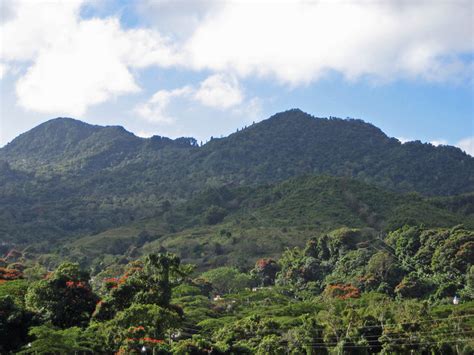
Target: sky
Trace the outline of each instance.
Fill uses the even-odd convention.
[[[0,0],[0,147],[20,134],[53,117],[73,117],[92,124],[121,125],[138,136],[147,137],[158,135],[171,137],[192,136],[202,141],[230,134],[240,128],[291,108],[299,108],[317,117],[360,118],[381,128],[386,134],[403,142],[410,140],[455,145],[474,156],[474,1],[470,0],[271,0],[196,1],[176,0],[20,0]]]

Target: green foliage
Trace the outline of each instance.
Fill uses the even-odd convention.
[[[8,296],[0,296],[0,353],[7,353],[18,349],[27,339],[28,328],[33,324],[32,319],[33,315],[17,305],[12,297]]]
[[[225,216],[226,216],[227,212],[226,210],[221,207],[213,205],[206,210],[204,217],[205,223],[212,225],[216,224],[222,221]]]
[[[163,137],[139,138],[119,127],[92,126],[68,118],[46,122],[0,150],[0,266],[3,274],[0,284],[0,352],[10,353],[22,349],[22,353],[139,353],[143,347],[154,354],[234,354],[419,353],[455,354],[472,352],[474,277],[474,221],[473,216],[474,160],[458,149],[411,142],[403,145],[361,120],[319,119],[293,109],[222,139],[214,139],[200,148],[192,138],[169,139]],[[453,295],[460,296],[460,304],[452,305]],[[91,270],[93,280],[81,268]],[[181,260],[197,266],[182,265]]]
[[[35,340],[28,345],[19,353],[26,354],[54,354],[58,353],[60,354],[67,353],[86,352],[91,351],[89,340],[85,335],[81,329],[77,327],[73,327],[65,329],[57,329],[47,325],[32,327],[28,335],[35,337]]]
[[[131,339],[138,340],[132,344],[140,343],[140,339],[144,339],[149,338],[163,341],[167,336],[167,331],[176,327],[179,323],[180,318],[177,313],[169,309],[163,308],[155,304],[132,304],[130,307],[117,313],[113,319],[99,324],[96,329],[102,338],[106,348],[112,350],[118,346],[129,344]]]
[[[93,293],[89,283],[89,275],[80,269],[78,264],[68,263],[63,263],[46,279],[38,281],[31,285],[26,296],[26,304],[27,308],[42,315],[46,321],[50,321],[54,326],[62,328],[68,328],[74,326],[83,326],[87,323],[95,307],[97,300],[97,296]]]
[[[98,304],[94,314],[94,319],[105,320],[113,318],[117,312],[122,311],[128,308],[133,304],[155,304],[165,308],[169,307],[172,293],[172,288],[178,284],[182,277],[186,277],[186,269],[180,268],[180,259],[176,256],[172,254],[150,254],[144,258],[144,262],[138,262],[131,265],[126,273],[119,279],[115,281],[108,294]]]
[[[238,292],[246,288],[251,286],[252,282],[252,278],[244,273],[239,272],[236,268],[228,267],[223,267],[219,268],[213,269],[202,274],[201,277],[211,283],[214,291],[217,293],[223,294],[235,292]]]
[[[23,349],[23,353],[34,353],[88,351],[98,353],[139,353],[143,347],[158,354],[240,353],[245,354],[319,354],[360,351],[364,353],[396,353],[428,351],[436,353],[451,353],[468,351],[473,345],[469,337],[473,330],[473,308],[468,296],[472,283],[471,267],[454,283],[444,283],[444,268],[433,267],[431,258],[425,258],[427,245],[431,255],[437,255],[434,242],[442,235],[445,243],[463,246],[470,232],[459,227],[452,229],[416,229],[419,243],[406,253],[392,245],[407,245],[403,238],[415,232],[408,227],[392,233],[385,242],[370,230],[342,229],[319,235],[308,241],[305,248],[289,249],[279,260],[261,259],[249,273],[229,267],[216,268],[197,275],[195,279],[188,277],[193,268],[180,265],[180,260],[172,254],[154,254],[129,264],[121,277],[104,281],[104,293],[93,320],[83,323],[83,328],[73,327],[59,329],[44,322],[46,310],[36,308],[42,326],[32,327],[31,314],[26,313],[7,295],[1,309],[8,309],[4,318],[0,318],[0,326],[15,335],[7,337],[9,349]],[[68,263],[62,265],[46,279],[31,285],[30,292],[47,280],[80,279],[88,278],[76,265]],[[277,271],[276,264],[281,271],[277,275],[277,284],[250,289],[246,287],[261,273]],[[459,273],[464,264],[453,263],[454,254],[449,251],[444,256],[443,263]],[[408,269],[399,259],[407,255],[420,262],[417,271]],[[453,291],[463,296],[460,306],[450,303]],[[213,285],[222,295],[217,298],[209,298],[209,285]],[[61,294],[62,288],[50,292]],[[32,296],[26,295],[28,306]],[[25,336],[29,328],[31,339]],[[375,293],[374,288],[385,292]]]
[[[119,127],[92,126],[76,120],[61,118],[47,122],[22,135],[0,150],[0,232],[4,240],[23,244],[39,241],[52,241],[65,236],[74,237],[95,234],[115,227],[129,225],[140,220],[159,218],[175,228],[183,222],[172,210],[179,201],[188,201],[198,193],[216,189],[223,194],[222,186],[254,186],[277,182],[307,174],[322,174],[348,177],[399,192],[415,191],[428,195],[448,195],[471,193],[474,189],[474,159],[453,147],[436,147],[418,142],[404,144],[389,138],[375,127],[359,120],[350,120],[315,118],[298,110],[289,110],[223,139],[214,139],[200,148],[192,138],[170,139],[156,136],[149,139],[139,138]],[[374,227],[384,225],[380,217],[392,215],[384,208],[391,200],[385,198],[375,206],[369,202],[378,196],[371,190],[354,191],[350,183],[340,183],[341,196],[335,196],[329,191],[312,191],[314,203],[288,204],[289,208],[300,208],[304,217],[310,206],[319,205],[320,219],[312,219],[323,225],[338,215],[324,209],[329,201],[336,204],[343,202],[353,215],[345,215],[343,225],[361,227],[360,223]],[[440,221],[446,210],[450,210],[449,221],[470,214],[469,197],[435,200],[428,204],[413,196],[411,204],[399,207],[387,227],[393,229],[408,223],[415,224],[425,220]],[[217,195],[207,194],[197,214],[192,213],[194,222],[219,223],[226,213],[222,201],[230,201],[225,194]],[[125,252],[119,243],[111,243],[109,254]],[[278,194],[265,196],[267,201],[277,202],[286,195]],[[141,244],[137,234],[134,242]],[[48,247],[37,245],[45,251]]]
[[[219,354],[219,351],[215,349],[215,346],[210,341],[203,338],[199,336],[193,336],[192,339],[188,339],[179,341],[173,344],[172,353],[176,355],[200,355],[215,354]]]
[[[262,319],[258,316],[252,316],[238,321],[232,324],[227,325],[215,333],[214,338],[218,346],[225,351],[237,351],[237,349],[247,349],[250,351],[256,351],[262,341],[266,338],[264,348],[261,348],[262,352],[267,346],[270,350],[269,340],[275,338],[268,338],[268,336],[275,335],[275,337],[278,333],[279,324],[271,320],[266,319]]]
[[[7,296],[12,297],[17,305],[21,307],[25,307],[25,298],[29,285],[29,281],[22,279],[16,279],[18,280],[7,281],[9,282],[0,283],[0,298]]]
[[[272,259],[266,258],[262,258],[257,261],[253,270],[251,270],[251,275],[255,278],[257,283],[261,286],[270,286],[275,284],[276,275],[280,271],[280,267],[276,261]]]

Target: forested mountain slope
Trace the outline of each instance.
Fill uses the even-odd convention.
[[[416,194],[401,194],[388,191],[355,180],[325,176],[306,176],[287,180],[281,183],[256,187],[226,188],[210,188],[187,201],[175,205],[163,203],[160,207],[160,212],[152,218],[135,221],[122,227],[110,229],[98,234],[63,241],[53,250],[84,265],[103,263],[105,258],[111,260],[130,257],[166,249],[177,253],[187,262],[191,262],[203,267],[213,267],[221,265],[252,265],[258,257],[277,256],[288,247],[301,246],[314,235],[345,227],[371,229],[372,233],[379,234],[407,225],[433,227],[450,227],[462,224],[468,228],[474,228],[474,216],[468,212],[450,210],[445,206],[447,198],[426,198]],[[39,245],[28,250],[42,253],[51,251],[50,247],[42,249]],[[449,203],[453,202],[455,198],[451,196]]]
[[[415,191],[425,195],[454,195],[474,191],[474,158],[453,147],[436,147],[418,142],[402,144],[371,125],[360,120],[351,120],[315,118],[299,110],[291,110],[274,115],[268,119],[221,139],[214,139],[200,147],[194,138],[169,139],[157,136],[147,139],[139,138],[117,126],[101,127],[66,118],[60,118],[49,121],[25,133],[0,150],[0,239],[19,242],[36,239],[95,233],[160,215],[163,203],[180,204],[206,188],[252,186],[273,183],[304,174],[322,174],[352,178],[399,192]]]

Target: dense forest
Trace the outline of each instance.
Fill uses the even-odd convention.
[[[474,192],[474,159],[457,148],[446,146],[437,147],[419,142],[401,143],[394,138],[390,138],[377,128],[360,120],[344,120],[336,118],[315,118],[299,110],[289,110],[221,139],[213,139],[200,147],[194,138],[170,139],[156,136],[149,139],[139,138],[119,127],[92,126],[76,120],[62,118],[51,120],[21,135],[0,150],[0,237],[3,242],[27,242],[98,233],[139,220],[156,217],[162,210],[163,204],[175,204],[187,200],[207,189],[225,186],[231,188],[277,183],[290,178],[307,174],[336,176],[350,178],[396,192],[416,192],[426,196],[460,195]]]
[[[473,259],[474,232],[458,227],[450,229],[426,229],[419,227],[405,227],[389,233],[385,239],[367,230],[343,228],[311,238],[304,247],[287,249],[278,259],[261,258],[248,270],[224,266],[197,273],[194,265],[181,263],[180,258],[170,253],[151,254],[126,264],[113,264],[93,276],[74,263],[64,262],[52,271],[24,259],[21,253],[11,253],[2,261],[0,291],[2,309],[0,320],[2,352],[17,351],[24,353],[110,353],[239,354],[406,353],[471,354],[474,349],[474,268],[471,264]],[[452,304],[453,297],[463,301],[459,304]]]
[[[111,353],[186,354],[470,354],[474,353],[474,158],[454,147],[410,142],[403,144],[362,120],[313,117],[299,110],[288,110],[222,138],[214,138],[204,144],[188,137],[171,139],[165,137],[139,138],[119,126],[94,126],[69,118],[59,118],[43,123],[0,149],[0,353],[63,354]]]

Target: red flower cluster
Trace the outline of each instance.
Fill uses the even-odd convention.
[[[334,285],[328,285],[325,290],[324,293],[329,296],[344,300],[347,299],[352,298],[356,298],[360,297],[360,290],[356,287],[352,285],[348,284],[338,284]]]
[[[128,271],[127,273],[120,277],[121,278],[115,277],[106,278],[102,281],[104,281],[105,285],[108,289],[114,289],[118,287],[120,285],[124,284],[127,280],[129,276],[129,275]]]
[[[118,283],[119,279],[115,277],[110,277],[112,278],[108,278],[104,279],[104,282],[107,283]]]
[[[76,281],[67,281],[66,284],[67,287],[70,288],[86,288],[87,286],[86,282],[80,281],[74,282]]]
[[[23,277],[23,275],[21,271],[14,269],[0,267],[0,280],[15,280]]]
[[[128,278],[128,274],[123,275],[118,281],[118,284],[124,284]]]
[[[263,258],[258,260],[257,259],[256,266],[257,268],[262,269],[263,269],[269,265],[269,264],[274,263],[274,260],[269,258]]]

